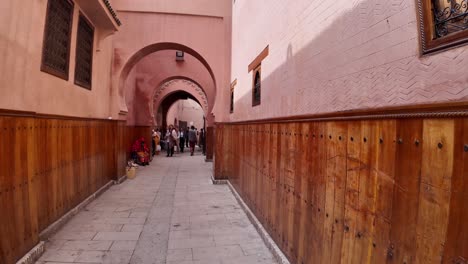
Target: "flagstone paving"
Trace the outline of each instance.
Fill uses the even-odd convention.
[[[160,155],[154,159],[150,166],[140,167],[136,178],[113,186],[74,217],[46,243],[46,251],[36,264],[89,263],[101,263],[118,264],[122,263],[141,264],[223,264],[276,263],[257,232],[226,185],[212,185],[210,181],[212,168],[212,163],[205,163],[201,155],[190,156],[186,154],[177,154],[170,159]]]

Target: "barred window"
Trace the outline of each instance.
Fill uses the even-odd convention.
[[[260,65],[254,72],[253,90],[252,99],[252,105],[255,106],[260,104],[261,100],[261,70]]]
[[[468,0],[418,0],[421,19],[421,35],[422,51],[424,54],[445,49],[468,42]]]
[[[234,111],[234,91],[235,90],[231,89],[230,100],[230,113],[233,113]]]
[[[79,20],[77,38],[76,55],[75,78],[75,84],[76,84],[88,89],[91,89],[92,79],[92,68],[94,33],[94,28],[86,18],[80,13]]]
[[[230,90],[230,113],[233,113],[234,111],[234,91],[235,87],[237,84],[237,79],[236,79],[231,83]]]
[[[72,27],[73,11],[74,6],[72,1],[67,0],[49,0],[48,3],[47,12],[44,35],[42,56],[41,69],[43,71],[66,80],[68,80],[69,63],[70,53],[70,43]]]

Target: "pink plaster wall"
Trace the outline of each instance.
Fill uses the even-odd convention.
[[[75,3],[72,32],[69,71],[69,80],[67,81],[40,71],[41,65],[43,35],[46,16],[47,1],[43,0],[26,1],[8,0],[0,0],[0,88],[2,92],[0,99],[0,108],[31,111],[42,113],[85,117],[106,118],[112,115],[110,111],[111,101],[110,97],[112,50],[112,37],[103,38],[103,32],[98,26],[95,30],[95,37],[93,61],[92,90],[90,91],[75,85],[74,80],[77,24],[80,7]]]
[[[171,125],[176,117],[178,121],[185,121],[190,126],[192,121],[194,126],[198,129],[203,128],[203,118],[204,114],[203,110],[198,103],[190,99],[188,100],[180,100],[175,103],[168,111],[167,120]]]
[[[190,15],[219,17],[230,16],[230,10],[226,5],[230,5],[231,1],[211,0],[194,0],[190,1],[184,0],[173,0],[169,1],[163,0],[113,0],[113,4],[119,11],[144,12],[181,14]]]
[[[126,81],[126,87],[128,87],[129,88],[125,90],[125,97],[128,103],[128,107],[127,122],[128,125],[135,125],[135,115],[136,111],[135,110],[136,104],[132,102],[135,102],[136,91],[137,77],[137,73],[136,69],[135,69],[130,72]]]
[[[127,107],[128,105],[127,123],[131,125],[146,125],[153,124],[154,116],[153,98],[156,92],[168,79],[181,76],[192,80],[201,86],[207,99],[208,106],[206,111],[211,112],[214,107],[216,90],[214,86],[210,75],[207,70],[199,61],[189,54],[185,54],[185,61],[181,62],[175,61],[175,50],[165,50],[150,54],[137,63],[129,75],[125,83],[125,97]],[[188,89],[185,90],[194,93],[199,93],[194,89]],[[183,84],[180,88],[184,88]]]
[[[230,65],[231,7],[231,0],[162,1],[146,0],[114,0],[114,7],[118,11],[119,17],[124,25],[115,37],[114,48],[115,61],[113,69],[113,98],[120,100],[120,104],[113,105],[119,110],[126,111],[126,101],[119,89],[119,83],[122,70],[130,58],[144,48],[156,43],[166,42],[182,44],[194,50],[205,59],[213,71],[216,83],[216,103],[213,110],[219,118],[227,118],[227,111],[223,105],[227,103],[229,94],[224,88],[229,86]]]
[[[422,57],[420,56],[416,1],[410,0],[310,1],[306,0],[236,0],[233,7],[232,68],[231,81],[237,78],[237,85],[235,89],[235,109],[230,120],[241,120],[304,114],[330,112],[354,109],[426,103],[468,100],[468,76],[464,67],[468,62],[468,52],[466,46]],[[247,72],[248,64],[269,44],[270,55],[262,62],[262,91],[261,105],[252,108],[251,94],[252,74]]]
[[[178,122],[176,123],[174,122],[176,117],[178,121],[179,120],[179,114],[181,109],[180,105],[180,101],[177,101],[171,106],[167,114],[166,120],[168,125],[178,125]]]

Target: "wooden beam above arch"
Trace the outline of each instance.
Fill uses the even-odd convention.
[[[248,67],[248,71],[249,73],[260,65],[263,60],[269,55],[269,45],[267,45],[254,60],[250,63]]]

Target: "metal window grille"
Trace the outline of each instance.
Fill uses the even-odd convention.
[[[258,69],[255,74],[254,84],[253,99],[253,105],[257,105],[260,104],[261,96],[261,83],[260,72]]]
[[[449,34],[468,29],[468,0],[432,0],[432,7],[434,19],[435,38],[443,37]]]
[[[73,10],[74,6],[72,1],[67,0],[49,0],[48,5],[44,36],[41,70],[49,73],[64,79],[68,79],[71,31],[73,15]]]
[[[235,91],[231,90],[230,101],[230,113],[233,113],[234,111],[234,92]]]
[[[76,56],[75,79],[76,84],[88,89],[91,89],[92,79],[92,71],[93,51],[94,33],[94,29],[92,26],[83,15],[80,15],[78,29],[77,39]]]

